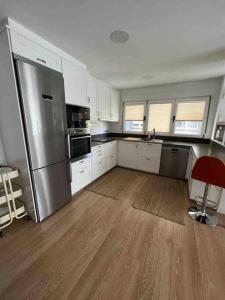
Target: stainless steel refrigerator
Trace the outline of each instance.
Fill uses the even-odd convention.
[[[29,171],[31,187],[24,187],[30,189],[32,193],[34,207],[37,221],[41,221],[59,209],[71,200],[70,173],[67,146],[67,132],[65,107],[64,84],[62,74],[48,68],[17,57],[14,62],[16,78],[19,95],[19,103],[22,126],[24,133],[25,146]]]

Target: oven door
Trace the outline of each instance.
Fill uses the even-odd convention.
[[[71,136],[70,139],[70,153],[71,159],[74,159],[79,157],[85,155],[89,154],[91,151],[91,139],[90,135],[86,136]]]

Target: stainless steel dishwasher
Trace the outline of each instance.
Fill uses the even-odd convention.
[[[162,146],[162,148],[160,165],[160,169],[159,173],[161,176],[165,176],[173,178],[184,179],[185,179],[185,177],[187,165],[189,153],[189,148],[188,146],[166,145],[166,144]]]

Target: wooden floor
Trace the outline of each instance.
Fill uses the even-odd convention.
[[[83,192],[73,199],[71,203],[41,224],[21,220],[8,229],[4,238],[0,240],[0,299],[105,299],[179,299],[225,299],[225,229],[221,227],[211,228],[204,225],[197,224],[187,217],[185,226],[177,224],[131,207],[131,195],[140,187],[140,180],[131,183],[122,200],[115,200],[87,191]]]

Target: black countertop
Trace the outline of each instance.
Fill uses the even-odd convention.
[[[164,141],[160,140],[162,144],[163,145],[180,146],[184,146],[192,148],[197,158],[198,158],[202,156],[206,156],[211,155],[219,158],[225,161],[225,148],[216,144],[213,142],[207,144],[203,143],[186,142],[172,141]],[[116,140],[119,140],[130,141],[120,136],[117,137],[115,136],[112,137],[108,137],[97,140],[92,140],[91,146],[93,147],[104,144],[105,143]],[[149,142],[154,143],[159,143],[159,140],[152,140],[148,141],[141,139],[138,141],[132,140],[129,142],[140,142],[145,143]]]

